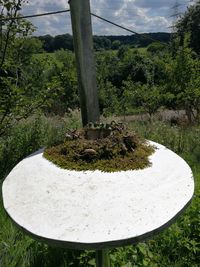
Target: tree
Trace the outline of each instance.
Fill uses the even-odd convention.
[[[73,39],[71,35],[70,34],[67,34],[63,35],[59,35],[55,36],[54,41],[54,51],[57,50],[62,49],[60,48],[71,50],[72,52],[73,48]]]
[[[199,43],[200,37],[200,0],[198,0],[195,4],[189,7],[183,16],[183,17],[178,20],[176,24],[177,32],[177,34],[180,38],[180,45],[183,45],[185,33],[189,33],[191,38],[190,41],[190,47],[198,54],[200,54],[200,41]]]
[[[147,51],[153,54],[158,53],[160,53],[166,50],[166,45],[163,43],[154,42],[152,43],[149,45],[148,44]]]
[[[126,109],[131,109],[131,107],[134,107],[139,109],[140,110],[148,113],[151,119],[152,115],[161,107],[162,103],[162,98],[161,91],[159,86],[154,84],[143,84],[139,83],[139,82],[135,83],[131,80],[128,80],[123,83],[123,95],[124,101],[126,104],[124,105]]]
[[[188,48],[188,40],[187,35],[184,40],[184,44],[183,47],[179,47],[176,57],[172,61],[168,69],[168,80],[166,88],[165,96],[166,106],[171,108],[175,108],[184,109],[188,118],[189,122],[196,120],[199,115],[200,97],[200,62],[198,58],[196,58],[191,48]]]
[[[116,40],[112,42],[112,49],[115,50],[119,49],[119,48],[121,44],[122,43],[118,40]]]
[[[19,120],[25,118],[43,104],[47,96],[42,90],[36,90],[31,86],[29,76],[26,72],[29,66],[30,73],[33,74],[33,69],[30,70],[32,55],[42,50],[41,49],[42,45],[40,41],[30,36],[34,30],[33,24],[25,20],[15,20],[10,18],[19,16],[22,4],[28,1],[23,0],[0,0],[1,5],[0,18],[7,19],[2,26],[0,38],[1,49],[0,52],[0,126],[0,136],[6,134],[11,127]]]
[[[53,37],[50,35],[46,35],[42,36],[39,36],[38,39],[42,41],[43,45],[43,49],[47,52],[53,52],[54,50],[54,37]]]
[[[78,87],[76,71],[75,66],[75,58],[71,51],[64,51],[63,49],[56,52],[55,53],[56,62],[52,62],[50,65],[45,82],[43,82],[43,87],[46,82],[48,88],[53,91],[53,95],[48,101],[47,106],[42,109],[47,113],[53,113],[57,115],[62,115],[70,110],[80,107],[77,87]]]
[[[95,36],[93,37],[94,45],[94,49],[98,51],[109,49],[111,48],[111,42],[108,38],[100,36]]]

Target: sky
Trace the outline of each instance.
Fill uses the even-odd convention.
[[[192,0],[118,0],[90,0],[91,12],[103,17],[139,33],[150,32],[170,32],[171,28],[170,27],[175,19],[175,17],[170,17],[177,12],[183,13],[186,9],[187,5],[191,4]],[[31,21],[37,28],[35,35],[44,35],[49,34],[53,36],[60,34],[71,33],[71,29],[70,12],[66,13],[42,17],[32,18]],[[69,9],[68,0],[29,0],[29,2],[23,7],[22,12],[23,15],[29,15],[66,9]],[[93,33],[96,35],[128,35],[130,33],[119,28],[111,25],[96,18],[92,17],[92,21]],[[180,4],[177,8],[173,8],[177,2]]]

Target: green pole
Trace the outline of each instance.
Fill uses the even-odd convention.
[[[83,127],[90,122],[94,122],[99,121],[100,115],[99,109],[98,94],[96,79],[96,69],[93,50],[92,25],[91,26],[90,4],[89,0],[69,0],[70,8],[72,27],[75,53],[79,86],[79,90],[81,109]]]
[[[110,261],[109,257],[108,250],[97,250],[96,253],[96,267],[110,267]]]

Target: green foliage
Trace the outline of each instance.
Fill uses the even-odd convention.
[[[180,48],[175,57],[172,57],[166,50],[162,51],[162,57],[157,54],[138,52],[141,50],[130,49],[126,46],[121,46],[117,52],[113,51],[106,51],[96,54],[97,70],[97,82],[99,91],[100,111],[105,117],[112,114],[123,115],[131,114],[137,111],[141,111],[149,113],[150,117],[158,110],[163,107],[184,109],[186,110],[189,121],[197,121],[199,116],[199,71],[199,61],[187,46],[186,41],[184,47]],[[8,77],[5,75],[1,77],[2,90],[1,93],[1,111],[3,123],[1,129],[6,130],[5,126],[13,125],[17,121],[38,109],[42,110],[46,114],[63,115],[64,113],[79,107],[79,102],[77,86],[77,79],[74,55],[68,51],[60,50],[53,54],[37,54],[31,55],[31,51],[38,52],[41,48],[41,44],[37,43],[33,38],[26,39],[26,48],[21,55],[19,76],[16,85],[15,67]],[[20,46],[21,40],[17,40]],[[12,68],[9,67],[9,73]],[[13,58],[17,57],[13,54]]]
[[[105,115],[109,115],[112,113],[119,115],[125,115],[130,114],[137,110],[147,113],[151,116],[160,109],[165,107],[172,109],[182,109],[186,111],[187,118],[190,123],[198,121],[200,105],[199,99],[200,91],[200,62],[188,45],[190,37],[186,35],[183,46],[179,48],[176,54],[172,56],[166,49],[156,53],[141,53],[123,46],[119,49],[117,53],[111,52],[105,52],[97,55],[97,74],[99,90],[101,112]]]
[[[36,115],[25,120],[23,120],[15,126],[9,136],[6,136],[0,139],[0,180],[23,158],[41,148],[47,146],[60,143],[63,139],[67,130],[67,128],[72,127],[76,128],[81,126],[80,119],[80,113],[74,112],[62,118],[58,117],[45,118],[43,115]]]
[[[58,35],[54,37],[54,51],[61,49],[66,49],[73,50],[73,39],[71,35],[70,34],[67,34],[63,35]]]
[[[147,84],[142,85],[141,83],[134,83],[130,80],[124,82],[123,93],[124,98],[126,101],[126,107],[130,107],[133,106],[140,109],[151,116],[161,107],[162,103],[162,98],[161,91],[159,87],[160,86],[153,85],[151,86]]]
[[[200,55],[200,45],[199,41],[200,37],[200,26],[199,28],[200,20],[200,1],[198,0],[197,0],[195,4],[190,6],[182,17],[177,21],[176,26],[177,30],[177,34],[180,38],[180,44],[183,45],[185,34],[187,34],[189,33],[191,37],[189,45],[196,53]]]
[[[0,136],[7,133],[10,128],[19,120],[26,117],[45,101],[41,97],[41,92],[37,91],[32,92],[28,90],[29,88],[26,82],[26,74],[25,70],[26,66],[30,64],[33,53],[41,51],[41,43],[34,38],[31,38],[31,35],[34,30],[34,28],[30,22],[23,20],[9,20],[4,22],[3,27],[0,33],[0,110]],[[12,0],[14,1],[1,0],[1,18],[5,18],[18,17],[22,4],[27,1],[21,0]]]
[[[155,42],[151,44],[147,47],[147,51],[154,54],[157,53],[163,52],[164,49],[165,51],[167,47],[168,46],[163,43],[162,43]]]
[[[191,49],[187,47],[187,39],[185,39],[185,43],[183,47],[180,47],[175,58],[173,59],[169,69],[167,70],[168,74],[168,82],[166,86],[166,105],[169,107],[182,109],[186,110],[187,115],[190,122],[197,119],[199,115],[200,95],[200,81],[199,77],[200,73],[200,62],[193,54]],[[194,112],[194,111],[196,111],[196,116]]]
[[[94,44],[94,48],[96,51],[107,50],[111,49],[111,42],[108,38],[104,37],[94,36],[93,39]]]
[[[122,43],[118,40],[116,40],[112,42],[112,49],[115,50],[119,49],[119,48],[121,44]]]
[[[14,267],[18,266],[25,267],[30,266],[30,262],[32,261],[33,257],[32,253],[31,252],[34,241],[25,236],[20,232],[15,227],[5,213],[4,209],[3,208],[2,201],[0,201],[0,226],[1,224],[0,231],[0,263],[2,267]]]
[[[167,55],[162,61],[159,57],[141,53],[123,46],[119,50],[117,54],[111,53],[106,53],[98,54],[97,61],[97,69],[100,100],[100,107],[104,114],[110,114],[110,112],[117,114],[124,114],[122,115],[131,114],[136,109],[137,109],[147,112],[151,115],[164,105],[164,100],[163,89],[166,85],[166,65],[169,61]]]
[[[146,47],[153,42],[150,38],[152,38],[155,40],[166,43],[169,42],[171,34],[163,32],[163,33],[158,32],[156,33],[146,33],[145,35],[147,38],[142,38],[141,36],[137,35],[127,35],[107,36],[109,35],[103,36],[93,36],[94,49],[97,51],[103,51],[113,49],[118,49],[120,45],[122,45],[132,47],[137,47],[141,48]],[[43,45],[43,49],[47,52],[54,52],[60,49],[66,49],[72,51],[73,51],[73,39],[71,35],[70,34],[66,34],[60,35],[54,37],[48,34],[43,36],[39,36],[38,39],[42,41]]]
[[[37,91],[39,87],[40,89],[41,95],[39,99],[46,99],[41,108],[45,114],[60,115],[64,115],[65,113],[75,109],[80,106],[79,105],[77,77],[75,67],[75,59],[73,54],[68,51],[60,50],[55,52],[53,56],[50,54],[39,54],[33,57],[31,64],[30,69],[32,69],[32,73],[27,70],[28,75],[30,76],[30,80],[28,80],[29,85],[33,88],[33,85]]]

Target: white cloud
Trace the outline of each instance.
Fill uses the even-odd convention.
[[[133,30],[140,33],[146,32],[169,31],[169,27],[172,19],[169,18],[173,11],[172,7],[176,0],[99,0],[90,0],[91,4],[91,11],[96,14]],[[71,33],[71,27],[70,14],[68,13],[54,15],[36,18],[32,19],[33,24],[38,28],[36,34],[39,35],[49,34],[54,35],[67,33]],[[68,0],[31,0],[23,9],[23,14],[37,14],[45,12],[67,9],[69,9]],[[92,17],[93,29],[94,34],[105,35],[116,35],[121,34],[126,35],[130,33],[111,25],[99,20],[99,19]],[[182,5],[181,8],[185,10],[186,6]]]

